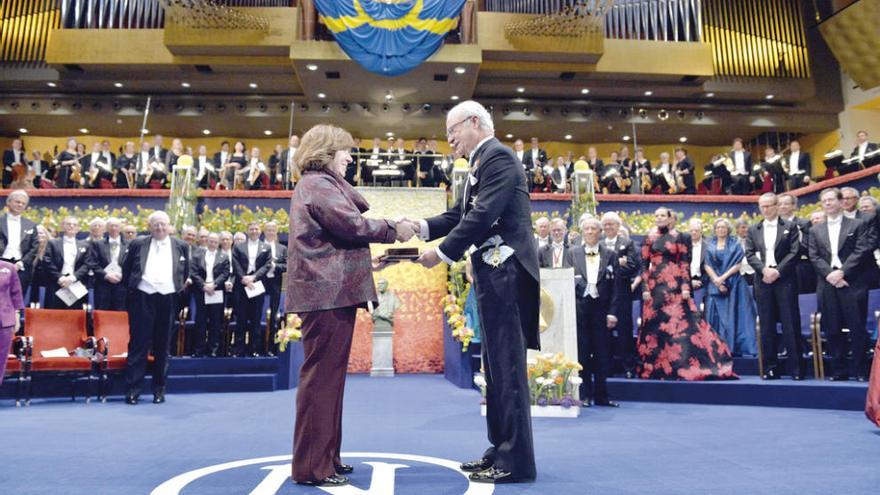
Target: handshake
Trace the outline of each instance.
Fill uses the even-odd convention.
[[[409,240],[420,232],[420,222],[402,217],[395,220],[396,232],[396,241],[405,242]]]

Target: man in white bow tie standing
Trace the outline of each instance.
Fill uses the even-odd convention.
[[[168,215],[160,210],[151,214],[148,219],[150,234],[133,240],[127,247],[122,266],[123,280],[128,289],[127,308],[129,318],[130,338],[125,376],[127,384],[126,403],[133,405],[138,403],[146,369],[148,353],[152,350],[154,361],[152,376],[153,402],[158,404],[165,402],[165,386],[167,373],[171,331],[179,298],[189,274],[189,250],[186,243],[169,235],[171,227]]]
[[[29,195],[23,190],[16,190],[7,195],[6,206],[6,212],[0,216],[0,259],[10,262],[16,267],[21,284],[22,294],[25,294],[29,286],[38,248],[36,226],[34,222],[21,216],[27,208],[29,201]]]

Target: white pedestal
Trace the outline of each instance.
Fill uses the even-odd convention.
[[[372,334],[372,367],[370,373],[371,377],[394,377],[393,358],[393,331],[392,326],[382,321],[378,321],[374,323],[374,328]]]

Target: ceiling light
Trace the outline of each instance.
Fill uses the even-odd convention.
[[[28,133],[28,129],[24,128],[19,128],[19,133],[24,134]]]
[[[326,97],[326,94],[324,93],[318,93],[317,96],[319,99],[322,99]]]
[[[86,128],[81,128],[80,127],[79,132],[85,134],[89,132],[90,131]]]
[[[625,141],[629,141],[631,139],[629,135],[626,135],[622,137],[622,140]]]
[[[687,137],[683,136],[679,138],[679,142],[683,143],[687,142]]]
[[[392,93],[389,91],[387,91],[385,95],[385,99],[386,101],[390,101],[394,98]]]
[[[459,100],[459,96],[455,95],[453,95],[449,98],[453,101],[457,101]]]
[[[711,98],[715,96],[715,93],[711,92],[708,93],[707,92],[705,96],[708,98]]]
[[[514,136],[513,134],[509,133],[504,136],[508,139],[512,139]]]
[[[775,95],[771,94],[769,94],[765,96],[765,99],[770,100],[774,99]]]
[[[144,134],[148,134],[149,133],[149,129],[144,128],[140,131]]]
[[[258,86],[257,83],[252,83],[254,82],[248,84],[251,89],[255,89],[259,87]]]
[[[650,91],[645,91],[644,94],[646,96],[651,96],[653,95],[653,91],[652,91],[648,90]]]
[[[318,68],[319,67],[315,64],[307,64],[306,67],[309,71],[316,71]]]
[[[523,87],[517,87],[516,90],[519,93],[523,93],[525,92],[525,88]]]
[[[118,88],[122,88],[123,86],[123,84],[119,82],[115,82],[114,85],[114,87]]]
[[[184,88],[190,88],[191,86],[191,84],[187,82],[182,82],[181,85]]]
[[[462,66],[458,66],[454,68],[454,71],[458,74],[463,74],[466,72],[466,68]]]
[[[394,136],[394,132],[388,131],[390,132],[386,132],[386,136],[389,137],[390,137]]]
[[[571,140],[573,136],[571,134],[567,134],[563,137],[567,140]]]
[[[270,130],[264,130],[263,132],[265,136],[270,136],[272,135],[272,131]]]
[[[582,88],[580,93],[584,95],[589,94],[590,90],[587,88]]]
[[[47,86],[50,87],[54,88],[58,85],[54,82],[47,82]]]
[[[211,133],[212,132],[208,129],[205,129],[201,132],[205,135],[210,135]]]

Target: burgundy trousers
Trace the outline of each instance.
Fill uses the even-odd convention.
[[[292,479],[297,482],[318,481],[335,474],[335,466],[341,464],[340,454],[342,435],[342,411],[344,388],[356,315],[356,307],[341,308],[300,314],[303,322],[301,327],[304,359],[300,372],[297,390],[292,469]]]
[[[14,331],[14,327],[5,327],[0,329],[0,352],[0,357],[3,357],[0,360],[0,385],[2,385],[7,363],[7,358],[1,354],[9,354]]]

